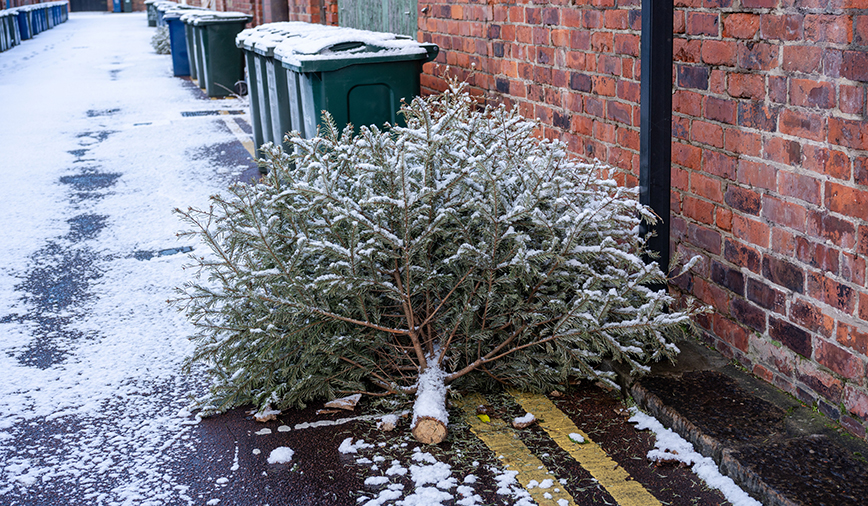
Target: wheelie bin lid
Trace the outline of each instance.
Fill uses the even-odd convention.
[[[220,24],[237,22],[245,24],[253,19],[253,16],[242,12],[233,12],[205,11],[201,12],[188,13],[187,15],[191,15],[190,23],[196,26],[201,26],[215,24]]]
[[[299,73],[334,71],[351,65],[416,60],[433,61],[440,50],[436,44],[418,42],[410,37],[395,34],[339,27],[321,27],[316,30],[309,30],[291,37],[285,37],[274,49],[274,56],[283,63],[284,67]]]
[[[274,47],[288,37],[296,36],[309,30],[320,29],[329,29],[334,27],[302,22],[275,22],[260,25],[243,30],[236,36],[236,47],[249,51],[254,51],[254,47],[258,45],[260,49],[256,52],[269,56],[273,56]]]

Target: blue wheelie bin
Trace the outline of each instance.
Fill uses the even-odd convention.
[[[181,10],[170,10],[163,13],[163,20],[167,23],[169,34],[174,76],[190,76],[190,68],[189,57],[187,47],[185,24],[181,21],[181,17],[187,11]]]

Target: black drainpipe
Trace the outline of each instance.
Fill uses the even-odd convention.
[[[641,77],[640,100],[640,202],[650,207],[660,218],[657,224],[642,231],[655,231],[657,235],[649,240],[648,248],[659,253],[658,262],[665,273],[668,268],[670,253],[670,189],[672,94],[673,0],[641,0]]]

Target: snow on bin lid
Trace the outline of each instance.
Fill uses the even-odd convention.
[[[190,22],[195,26],[213,24],[218,24],[237,21],[246,23],[253,19],[252,15],[247,14],[240,12],[232,12],[206,11],[202,12],[194,11]]]
[[[274,55],[286,67],[299,72],[333,71],[351,65],[363,63],[374,63],[386,61],[421,60],[431,61],[435,58],[439,49],[436,45],[420,43],[407,36],[347,28],[319,26],[318,30],[307,30],[292,37],[287,37],[274,48]]]
[[[277,22],[259,25],[253,28],[246,29],[239,33],[236,38],[236,46],[252,52],[257,44],[259,48],[257,52],[269,56],[273,56],[274,47],[283,40],[288,37],[297,36],[308,31],[313,30],[332,29],[332,27],[316,24],[301,22]]]

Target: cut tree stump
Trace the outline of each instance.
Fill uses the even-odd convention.
[[[411,431],[414,437],[420,442],[424,444],[438,444],[446,438],[447,432],[446,426],[442,421],[429,417],[419,417],[416,424]]]

